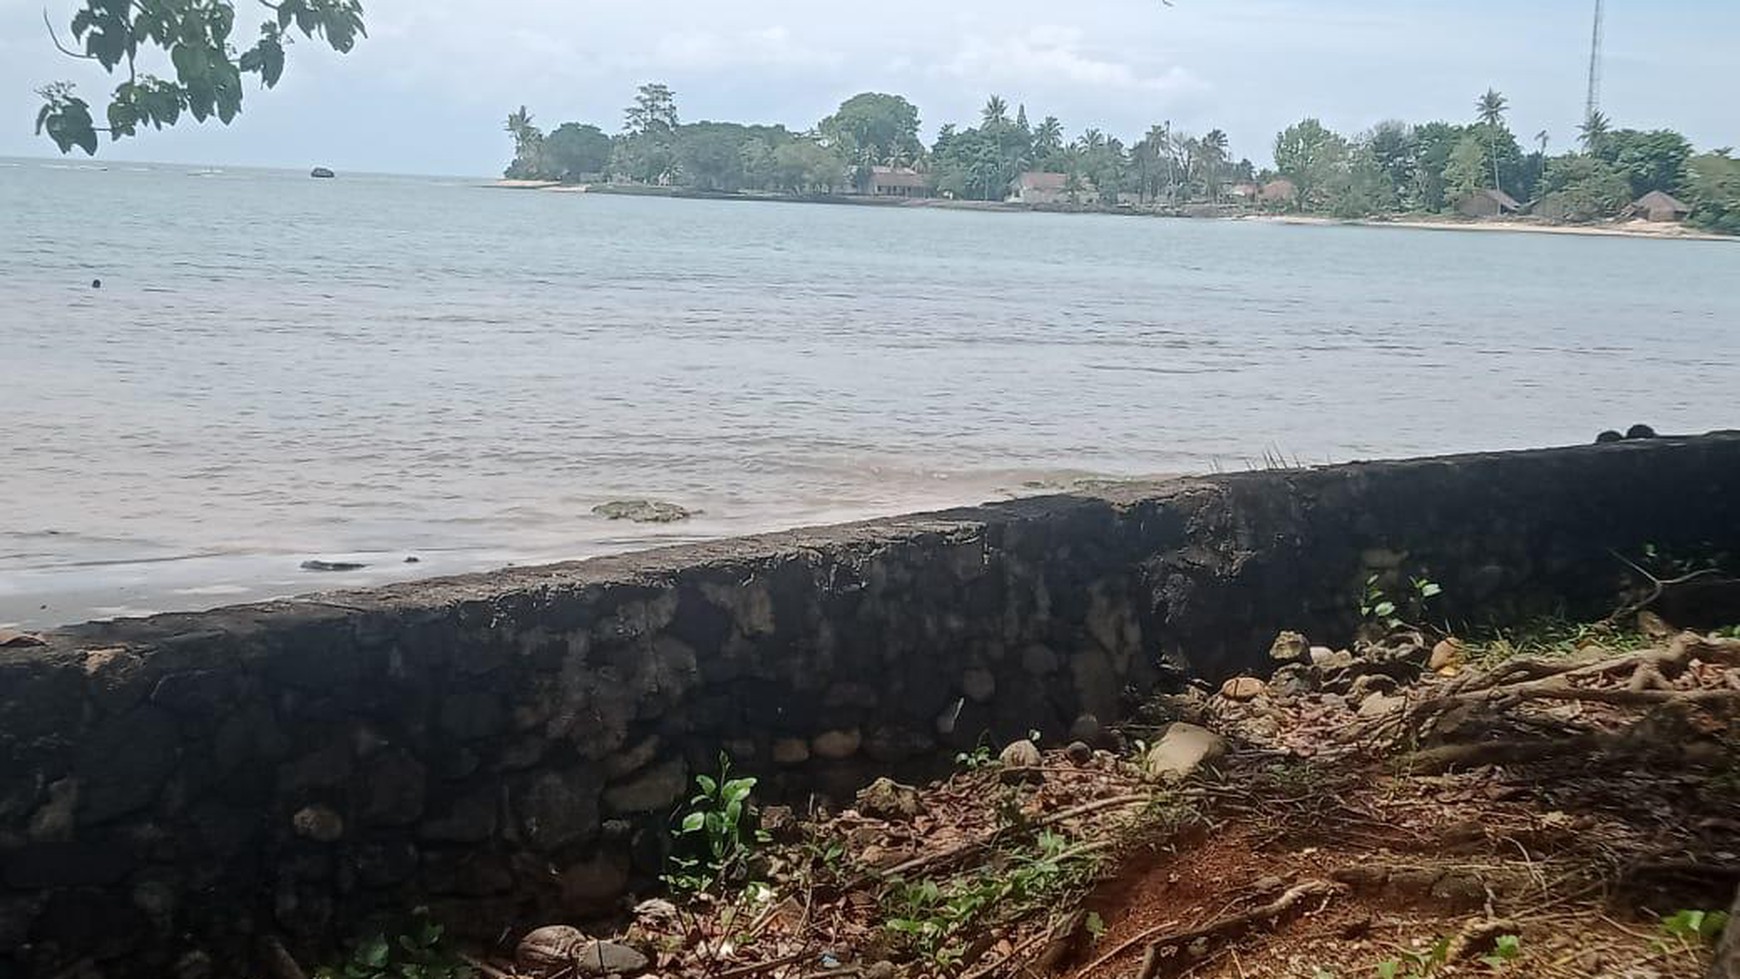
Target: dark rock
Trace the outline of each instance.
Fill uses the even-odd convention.
[[[1658,437],[1655,431],[1649,424],[1633,424],[1625,433],[1626,440],[1641,439],[1648,439]]]
[[[1066,755],[1071,762],[1079,766],[1085,766],[1093,760],[1094,750],[1089,743],[1079,740],[1071,742],[1065,749]]]
[[[368,566],[363,563],[344,561],[331,561],[319,559],[311,559],[301,562],[300,566],[302,570],[317,572],[345,572],[359,570]]]
[[[662,740],[656,733],[642,739],[633,746],[608,757],[603,760],[603,771],[606,778],[616,780],[640,770],[655,760]]]
[[[26,833],[32,841],[65,841],[73,838],[76,826],[76,817],[80,783],[78,779],[70,777],[58,780],[47,787],[47,799],[31,816]]]
[[[856,808],[866,816],[891,821],[902,821],[913,818],[922,812],[919,792],[916,788],[898,783],[883,776],[858,792],[856,798]]]
[[[291,821],[293,830],[297,836],[323,843],[332,843],[342,838],[344,834],[344,821],[341,815],[329,807],[321,805],[311,805],[298,810],[292,817]]]
[[[673,503],[651,500],[621,500],[600,504],[592,508],[592,513],[613,520],[625,519],[637,523],[669,523],[688,519],[696,513]]]
[[[1277,669],[1268,682],[1269,692],[1279,698],[1299,697],[1314,692],[1317,687],[1316,678],[1310,667],[1303,664],[1293,663]]]
[[[927,734],[904,727],[882,726],[874,729],[864,741],[862,749],[865,756],[876,762],[893,763],[928,754],[936,748],[936,741]]]
[[[368,826],[402,826],[417,822],[423,814],[428,779],[424,767],[407,752],[388,751],[370,762],[360,774],[361,819]]]
[[[609,786],[604,791],[603,796],[606,807],[614,813],[649,813],[666,809],[682,797],[688,785],[687,766],[681,757],[668,760],[640,773],[629,781]]]
[[[1075,741],[1083,742],[1091,746],[1098,745],[1104,743],[1106,732],[1098,716],[1090,713],[1085,713],[1076,717],[1069,728],[1068,737]]]
[[[170,714],[155,707],[142,707],[98,727],[79,752],[77,767],[83,785],[79,801],[79,823],[87,825],[106,821],[149,805],[175,766],[178,756],[178,731]]]
[[[0,896],[0,954],[9,953],[25,944],[38,911],[39,901],[36,897],[14,897]]]
[[[10,629],[0,628],[0,648],[16,649],[47,645],[45,641],[38,636]]]
[[[145,937],[147,925],[143,915],[120,896],[91,889],[67,889],[53,892],[47,899],[36,921],[34,937],[76,953],[80,957],[101,962],[120,957],[135,949]]]
[[[534,849],[545,851],[588,840],[598,832],[601,785],[598,773],[589,765],[560,770],[547,771],[529,777],[514,794],[513,804],[526,840]]]
[[[580,918],[587,918],[606,913],[614,909],[618,900],[627,892],[631,866],[625,854],[600,851],[589,858],[569,866],[561,873],[560,880],[563,907],[567,913]]]
[[[645,969],[649,963],[647,957],[635,949],[619,943],[606,941],[589,941],[577,949],[573,960],[580,975],[600,976],[621,975],[632,975]]]
[[[858,752],[862,744],[862,734],[857,728],[826,731],[811,740],[811,753],[817,757],[830,760],[839,760],[851,757]]]
[[[466,692],[450,695],[442,701],[440,719],[441,729],[462,741],[472,741],[500,734],[505,727],[506,714],[500,697],[492,693],[476,692]]]
[[[1597,444],[1602,444],[1622,441],[1623,437],[1618,431],[1610,430],[1605,430],[1597,434],[1596,441]]]
[[[287,794],[295,794],[310,789],[328,789],[340,786],[349,780],[353,769],[353,748],[348,738],[334,737],[314,751],[280,766],[277,775],[278,790]]]
[[[151,695],[151,702],[179,713],[207,716],[215,715],[233,702],[233,680],[227,673],[214,670],[197,670],[170,674],[161,678],[157,683]]]
[[[473,843],[485,841],[494,834],[497,823],[497,798],[495,790],[486,788],[456,798],[437,815],[423,822],[419,829],[419,838],[435,842]]]
[[[136,858],[127,846],[114,842],[71,841],[36,843],[0,852],[0,876],[10,888],[25,890],[111,885],[123,879],[136,867]]]
[[[401,883],[411,878],[417,871],[419,864],[419,853],[413,845],[403,841],[366,844],[353,849],[349,861],[358,878],[366,887],[387,887]]]
[[[515,877],[505,857],[499,854],[481,850],[455,851],[424,854],[420,878],[423,886],[431,894],[477,897],[508,892],[515,887]]]
[[[975,668],[963,672],[961,683],[961,689],[966,698],[978,703],[989,703],[994,696],[996,691],[996,677],[988,670]]]

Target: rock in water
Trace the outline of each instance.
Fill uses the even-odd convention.
[[[1211,766],[1225,758],[1229,749],[1226,741],[1217,734],[1202,727],[1184,722],[1175,722],[1168,727],[1159,741],[1148,752],[1143,761],[1144,772],[1150,779],[1171,780],[1184,778],[1204,766]]]
[[[320,559],[312,559],[301,562],[301,570],[321,572],[341,572],[359,570],[365,568],[366,564],[356,562],[340,561],[328,561]]]
[[[624,519],[638,523],[668,523],[680,521],[692,517],[695,513],[675,504],[663,501],[641,500],[619,500],[601,504],[591,509],[594,514],[613,520]]]

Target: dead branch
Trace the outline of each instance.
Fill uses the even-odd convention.
[[[1137,945],[1147,942],[1151,953],[1164,948],[1239,930],[1257,922],[1277,918],[1308,897],[1333,895],[1338,886],[1326,880],[1312,879],[1291,887],[1274,901],[1245,912],[1220,918],[1199,927],[1163,935],[1164,926],[1148,929],[1127,940],[1095,960],[1081,971],[1081,975],[1094,975],[1102,967]]]
[[[985,836],[911,859],[880,872],[879,876],[887,878],[944,865],[992,844],[1005,832],[1000,830]],[[1129,807],[1148,802],[1152,796],[1146,794],[1129,794],[1096,800],[1054,813],[1035,821],[1030,825],[1039,828],[1105,809],[1123,806]]]

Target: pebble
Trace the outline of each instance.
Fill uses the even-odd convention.
[[[1240,702],[1252,700],[1266,691],[1266,684],[1261,680],[1254,677],[1243,676],[1230,679],[1223,684],[1220,690],[1220,695],[1226,699]]]
[[[1093,760],[1094,750],[1090,745],[1083,741],[1078,740],[1070,743],[1065,749],[1068,759],[1077,766],[1085,766]]]
[[[1453,638],[1446,638],[1438,642],[1433,646],[1427,668],[1435,672],[1456,667],[1462,664],[1464,647],[1460,640]]]

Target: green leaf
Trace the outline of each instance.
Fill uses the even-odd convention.
[[[718,786],[716,781],[711,776],[704,775],[697,775],[695,781],[705,795],[710,797],[715,796],[718,792]]]
[[[703,828],[707,814],[698,811],[688,813],[681,822],[681,833],[688,834],[699,831]]]
[[[1387,600],[1377,603],[1373,610],[1377,616],[1386,618],[1392,616],[1396,610],[1396,604]]]
[[[741,803],[748,798],[755,784],[755,780],[751,778],[731,780],[725,785],[722,798],[728,804]]]
[[[353,958],[356,963],[373,968],[381,968],[385,966],[389,958],[390,952],[390,946],[385,936],[378,934],[363,942],[357,949]]]
[[[1400,961],[1392,959],[1379,963],[1376,969],[1377,976],[1381,979],[1395,979],[1399,974],[1401,965]]]

